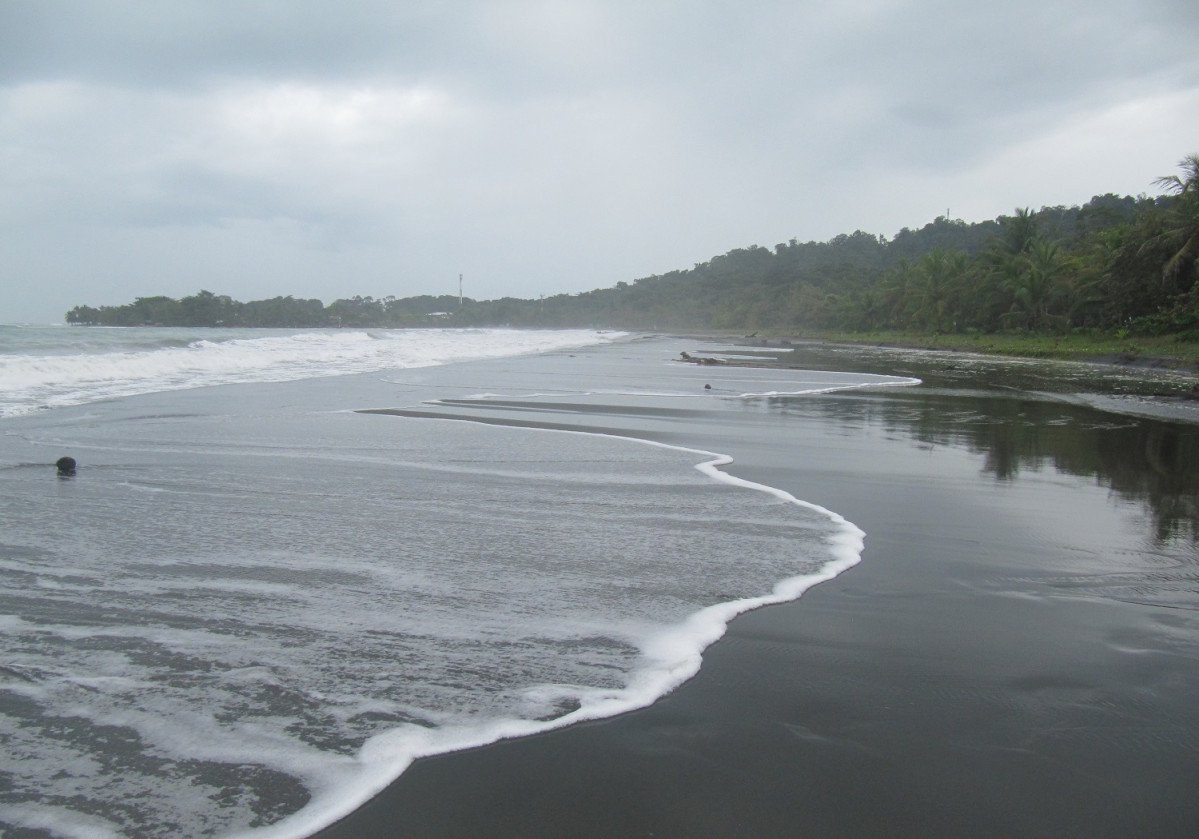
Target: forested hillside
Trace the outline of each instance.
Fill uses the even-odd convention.
[[[205,291],[179,300],[164,297],[142,298],[123,306],[77,307],[66,315],[68,323],[118,325],[156,324],[198,326],[384,326],[441,325],[586,326],[638,329],[835,330],[867,332],[883,329],[916,332],[1024,332],[1115,331],[1132,334],[1173,334],[1199,340],[1199,156],[1184,158],[1180,174],[1158,178],[1159,197],[1099,195],[1082,206],[1016,210],[1013,215],[974,224],[941,217],[915,230],[905,228],[890,239],[858,231],[823,242],[797,242],[739,248],[689,268],[579,294],[564,294],[538,299],[463,300],[453,296],[396,298],[353,297],[329,303],[285,297],[244,303]]]

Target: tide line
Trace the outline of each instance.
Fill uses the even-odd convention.
[[[730,455],[626,435],[509,422],[497,423],[475,418],[379,411],[369,413],[395,413],[404,417],[491,425],[496,427],[604,437],[696,455],[704,459],[692,467],[716,482],[764,493],[827,518],[838,530],[828,544],[833,556],[816,571],[780,580],[769,594],[718,603],[691,614],[680,623],[648,638],[641,648],[644,662],[624,689],[590,689],[579,692],[579,708],[551,720],[495,719],[478,725],[436,729],[409,727],[384,732],[369,739],[353,758],[345,758],[335,770],[345,781],[317,794],[304,809],[274,825],[238,834],[246,839],[302,839],[350,815],[398,779],[417,759],[490,745],[497,742],[551,731],[589,720],[605,719],[648,707],[695,676],[701,668],[704,651],[723,636],[733,618],[751,610],[795,600],[812,587],[832,579],[860,562],[866,533],[835,511],[798,498],[784,490],[731,475],[721,469],[735,461]]]

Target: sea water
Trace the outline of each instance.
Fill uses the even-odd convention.
[[[606,342],[622,335],[584,330],[437,329],[370,330],[200,329],[172,328],[86,328],[0,325],[0,418],[37,410],[143,393],[234,383],[269,382],[436,365],[469,359],[507,356]]]
[[[0,731],[7,757],[0,771],[0,827],[68,836],[306,835],[360,805],[416,758],[643,707],[696,673],[702,651],[741,610],[792,598],[857,562],[863,534],[835,513],[727,473],[728,457],[689,445],[707,423],[770,422],[752,408],[765,395],[911,383],[881,376],[757,370],[702,370],[672,361],[673,344],[579,331],[427,330],[398,333],[64,329],[5,339],[0,432]],[[50,464],[63,453],[80,461],[76,477],[58,478]]]

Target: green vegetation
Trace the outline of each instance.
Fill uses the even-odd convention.
[[[789,242],[769,248],[754,246],[734,250],[688,269],[617,283],[614,287],[539,299],[463,300],[452,296],[375,299],[356,297],[330,303],[286,297],[243,303],[205,291],[184,299],[142,298],[124,306],[77,307],[66,315],[71,324],[224,326],[400,326],[429,325],[591,326],[633,329],[732,330],[795,335],[832,332],[862,340],[911,338],[998,352],[1016,342],[1026,353],[1071,354],[1070,346],[1110,340],[1110,354],[1135,353],[1142,344],[1180,348],[1176,355],[1193,357],[1190,347],[1199,337],[1199,153],[1182,159],[1180,174],[1161,177],[1154,183],[1165,193],[1155,198],[1100,195],[1081,206],[1016,210],[1014,215],[974,224],[940,217],[917,230],[904,229],[891,239],[858,231],[823,242]]]
[[[119,326],[154,325],[158,326],[327,327],[347,327],[410,326],[430,323],[430,313],[459,309],[459,298],[451,296],[423,296],[400,299],[389,297],[379,300],[367,296],[337,300],[326,306],[318,299],[297,299],[290,296],[242,303],[224,295],[216,295],[209,291],[201,291],[194,295],[177,300],[167,297],[138,297],[133,303],[119,306],[77,306],[65,315],[68,324]]]

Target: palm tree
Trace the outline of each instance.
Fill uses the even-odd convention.
[[[954,297],[959,293],[961,283],[968,266],[968,258],[961,251],[948,251],[935,246],[919,259],[916,266],[916,298],[918,302],[917,317],[922,320],[925,327],[940,332],[945,324],[946,315],[950,310]]]
[[[1163,280],[1171,284],[1177,280],[1187,262],[1199,273],[1199,153],[1187,155],[1178,163],[1183,175],[1162,176],[1156,179],[1153,184],[1175,195],[1166,215],[1166,229],[1146,243],[1146,247],[1151,243],[1164,245],[1171,254],[1162,267]]]
[[[1177,195],[1193,195],[1199,191],[1199,152],[1185,156],[1178,164],[1179,168],[1183,170],[1184,176],[1176,175],[1161,176],[1153,181],[1155,185]]]
[[[1035,213],[1028,208],[1016,208],[1014,216],[1000,216],[1001,231],[998,236],[992,237],[980,259],[980,266],[984,266],[987,272],[985,280],[991,290],[989,318],[994,325],[1011,318],[1012,312],[1001,314],[1012,299],[1012,290],[1019,285],[1020,277],[1025,270],[1025,257],[1031,245],[1039,236],[1039,224]]]
[[[878,288],[868,288],[861,290],[851,290],[836,300],[836,316],[840,326],[857,331],[871,332],[879,329],[886,317],[883,295]]]
[[[901,258],[896,264],[885,269],[876,286],[881,296],[881,305],[883,309],[882,325],[907,329],[911,323],[908,312],[911,303],[910,296],[912,292],[912,279],[914,272],[907,259]]]
[[[1030,243],[1025,254],[1019,260],[1020,269],[1009,277],[1009,287],[1013,295],[1012,315],[1021,315],[1029,329],[1042,330],[1051,328],[1060,318],[1053,313],[1054,305],[1062,297],[1065,290],[1063,284],[1072,262],[1058,247],[1054,242],[1038,237]]]
[[[1009,255],[1018,255],[1026,252],[1039,234],[1039,224],[1035,213],[1027,208],[1017,208],[1013,217],[1002,217],[1000,220],[1002,227],[1000,242],[1002,249]]]

